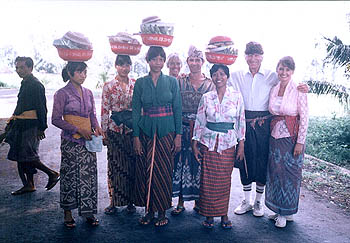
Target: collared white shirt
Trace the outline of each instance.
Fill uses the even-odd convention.
[[[243,97],[245,109],[251,111],[268,111],[269,97],[270,92],[272,87],[278,84],[279,81],[276,73],[270,70],[267,70],[261,67],[260,66],[259,72],[253,77],[249,69],[233,72],[230,77],[228,81],[228,85],[233,86],[236,90],[240,91]]]

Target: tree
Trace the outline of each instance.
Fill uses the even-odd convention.
[[[343,104],[346,110],[349,110],[350,100],[350,91],[345,85],[334,83],[335,77],[334,72],[340,68],[345,68],[343,77],[344,75],[349,83],[350,76],[350,45],[344,45],[342,41],[336,36],[332,39],[323,36],[323,38],[326,42],[326,56],[323,60],[322,70],[322,74],[325,74],[324,69],[326,69],[328,65],[332,65],[333,73],[333,79],[326,79],[328,78],[321,79],[317,78],[308,80],[307,83],[310,88],[310,92],[318,95],[329,94],[337,98],[340,103]],[[316,60],[314,60],[312,65],[317,66],[318,64]]]

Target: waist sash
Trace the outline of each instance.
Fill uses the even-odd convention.
[[[298,134],[299,128],[299,115],[295,116],[281,116],[275,115],[277,116],[273,116],[270,126],[271,132],[273,129],[278,121],[285,120],[288,131],[291,137],[295,137],[293,139],[294,143]]]
[[[66,121],[70,124],[75,126],[81,129],[82,129],[86,130],[91,131],[91,125],[90,118],[80,117],[82,116],[70,115],[64,115],[63,117],[65,121]],[[73,138],[78,139],[82,137],[80,134],[77,133],[73,135]]]
[[[169,103],[168,105],[162,106],[156,106],[150,107],[146,109],[144,107],[143,114],[143,115],[151,117],[161,117],[172,116],[173,114],[172,107]]]
[[[25,111],[19,115],[15,115],[14,114],[13,119],[38,119],[37,115],[36,110],[28,110],[30,111]]]
[[[234,129],[234,123],[224,122],[212,123],[214,122],[207,122],[206,127],[210,130],[218,132],[227,133],[228,133],[228,130],[230,130]]]

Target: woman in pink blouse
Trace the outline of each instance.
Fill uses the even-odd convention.
[[[244,151],[245,127],[246,129],[245,120],[244,107],[242,95],[231,87],[226,86],[229,75],[229,71],[228,67],[224,65],[214,64],[210,70],[211,78],[216,88],[217,89],[203,94],[198,107],[193,135],[193,150],[196,160],[201,163],[200,193],[199,196],[199,213],[207,218],[202,224],[205,228],[213,228],[214,222],[214,217],[221,217],[221,226],[226,229],[232,228],[232,224],[227,215],[230,195],[231,180],[231,176],[234,164],[234,154],[237,147],[237,159],[243,159]],[[197,147],[198,141],[200,144],[200,152]]]
[[[117,55],[115,65],[117,72],[117,76],[111,81],[104,84],[102,95],[101,112],[101,121],[102,129],[106,136],[103,143],[107,145],[108,173],[108,188],[110,199],[110,205],[105,210],[105,214],[115,214],[117,206],[123,206],[127,205],[127,211],[131,213],[135,212],[135,208],[133,204],[134,198],[133,196],[135,175],[134,159],[135,159],[133,150],[132,141],[131,110],[131,103],[135,80],[128,77],[132,63],[129,55]]]
[[[302,175],[302,171],[304,152],[308,123],[308,109],[307,94],[298,91],[296,83],[291,80],[295,69],[295,64],[292,57],[287,56],[282,58],[278,63],[277,68],[277,72],[280,82],[271,90],[269,102],[269,111],[274,116],[271,122],[271,131],[267,177],[265,201],[266,206],[276,214],[268,216],[271,219],[275,219],[275,227],[286,227],[286,221],[293,221],[292,215],[297,213]]]

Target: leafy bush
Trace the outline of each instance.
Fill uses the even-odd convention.
[[[311,117],[309,121],[309,125],[306,143],[306,154],[308,154],[318,158],[350,169],[350,116],[346,116],[348,117],[337,118]]]
[[[1,81],[0,82],[0,87],[7,87],[7,84]]]

